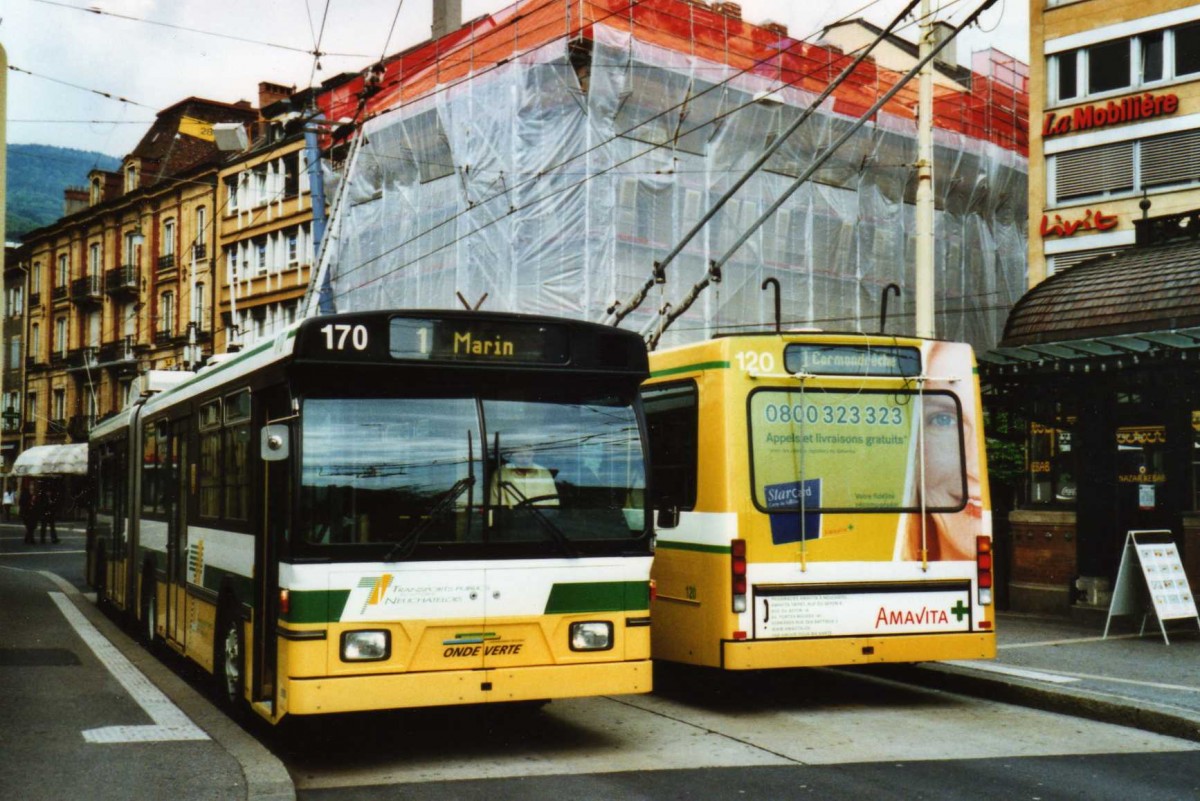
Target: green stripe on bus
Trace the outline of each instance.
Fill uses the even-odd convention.
[[[699,363],[661,370],[651,372],[651,378],[657,378],[681,373],[715,369],[727,369],[731,366],[729,361],[719,361],[721,360]]]
[[[730,545],[711,545],[674,541],[666,541],[659,539],[656,543],[657,550],[677,550],[719,554],[728,554],[732,551]]]
[[[647,581],[619,582],[557,583],[552,587],[545,609],[545,614],[554,614],[623,611],[646,609],[649,605],[649,586]]]
[[[339,620],[350,595],[350,590],[337,590],[331,591],[318,590],[314,591],[289,591],[289,612],[280,618],[293,623],[326,623]]]

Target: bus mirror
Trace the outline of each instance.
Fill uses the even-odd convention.
[[[288,426],[281,424],[265,425],[261,431],[261,445],[260,449],[261,457],[264,461],[281,461],[289,457],[289,435]]]
[[[679,510],[678,506],[672,505],[658,508],[656,523],[657,528],[675,528],[679,523]]]

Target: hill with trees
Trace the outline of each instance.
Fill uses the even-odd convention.
[[[18,241],[28,232],[52,223],[63,216],[63,190],[69,187],[86,187],[88,174],[92,169],[117,170],[120,166],[120,160],[102,153],[35,144],[12,144],[7,146],[7,187],[6,238],[10,241]]]

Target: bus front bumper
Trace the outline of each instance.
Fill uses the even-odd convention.
[[[996,654],[995,632],[968,632],[970,633],[898,635],[883,637],[856,637],[799,639],[726,640],[722,642],[722,668],[729,670],[751,670],[796,667],[807,667],[972,659],[994,659]]]
[[[650,660],[630,662],[502,668],[477,670],[370,675],[287,680],[281,701],[287,714],[306,715],[436,706],[546,700],[585,696],[648,693],[652,688],[652,669]]]

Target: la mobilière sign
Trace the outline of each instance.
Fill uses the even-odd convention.
[[[1112,125],[1170,115],[1178,110],[1179,100],[1176,94],[1157,94],[1146,93],[1110,100],[1103,104],[1094,104],[1078,107],[1061,115],[1057,112],[1047,112],[1044,117],[1041,135],[1046,138],[1069,133],[1080,132]]]

